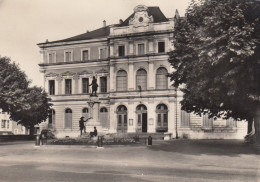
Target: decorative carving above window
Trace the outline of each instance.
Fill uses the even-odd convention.
[[[93,72],[87,70],[83,70],[85,71],[78,72],[78,75],[89,75],[93,73]]]
[[[68,71],[61,74],[62,77],[70,76],[74,76],[76,73]]]
[[[60,75],[55,73],[49,72],[51,73],[46,74],[45,77],[45,78],[50,77],[56,78]]]
[[[107,73],[109,72],[105,69],[103,68],[99,70],[94,73]]]

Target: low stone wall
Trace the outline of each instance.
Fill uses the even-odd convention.
[[[35,138],[35,136],[25,135],[0,135],[0,142],[9,141],[23,141],[34,140]]]
[[[244,139],[245,134],[246,136],[246,131],[228,130],[191,130],[186,130],[182,129],[184,130],[179,130],[179,136],[180,138],[191,139]]]

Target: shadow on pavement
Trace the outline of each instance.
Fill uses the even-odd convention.
[[[243,154],[252,154],[259,155],[259,148],[251,144],[245,143],[241,140],[183,140],[179,139],[181,140],[176,140],[160,142],[157,144],[150,147],[149,146],[149,150],[158,151],[163,151],[177,153],[192,155],[199,155],[203,154],[212,155],[218,155],[235,156]]]
[[[32,140],[28,140],[26,141],[11,141],[5,142],[7,141],[3,142],[0,142],[0,146],[10,145],[25,144],[31,144],[35,142]]]

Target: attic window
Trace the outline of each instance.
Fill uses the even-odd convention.
[[[158,53],[164,53],[165,51],[165,42],[158,42]]]

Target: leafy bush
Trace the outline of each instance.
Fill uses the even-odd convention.
[[[48,139],[54,139],[55,137],[55,136],[52,132],[51,130],[47,129],[43,129],[41,132],[41,137],[43,137],[43,135]]]

